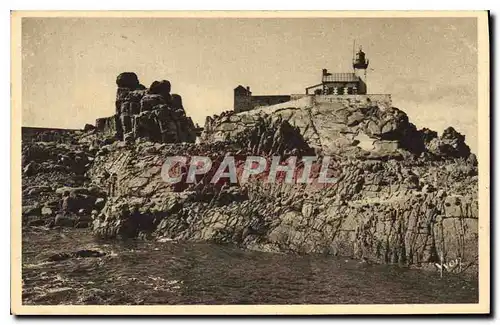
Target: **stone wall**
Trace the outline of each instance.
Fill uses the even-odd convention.
[[[278,104],[290,101],[290,96],[288,95],[268,95],[266,96],[252,96],[251,99],[251,104],[254,108],[264,106],[269,106]]]
[[[347,106],[352,105],[375,105],[384,108],[388,108],[392,107],[392,99],[390,94],[370,94],[366,95],[318,95],[314,96],[315,102],[320,103],[341,103]]]
[[[293,97],[290,97],[291,100],[281,103],[275,105],[265,106],[258,106],[254,108],[259,110],[259,111],[268,113],[282,109],[291,107],[298,108],[312,107],[314,102],[314,96],[307,96],[307,95],[300,98],[294,97],[293,101],[291,98]]]
[[[252,110],[256,108],[274,105],[290,101],[291,96],[287,95],[278,95],[258,96],[254,96],[250,95],[250,96],[235,94],[234,103],[234,111],[238,113]]]
[[[315,95],[309,94],[291,94],[290,96],[290,100],[295,100],[305,97],[310,97]]]

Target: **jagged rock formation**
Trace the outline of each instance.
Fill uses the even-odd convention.
[[[305,139],[311,147],[319,149],[326,155],[337,154],[359,158],[403,158],[407,152],[418,155],[423,153],[434,158],[460,157],[466,158],[470,155],[470,150],[464,141],[464,137],[450,126],[439,139],[436,132],[426,129],[418,130],[409,120],[407,115],[402,111],[391,106],[390,98],[383,98],[379,100],[370,100],[370,95],[346,98],[339,96],[332,96],[326,100],[321,96],[309,96],[290,102],[237,114],[229,112],[216,116],[207,118],[202,139],[205,143],[232,138],[254,126],[258,119],[267,118],[273,120],[279,119],[286,121],[291,125],[298,128]]]
[[[431,141],[426,141],[426,148],[428,152],[435,156],[444,158],[449,157],[469,157],[471,153],[470,149],[465,143],[465,136],[456,131],[453,127],[448,127],[439,138],[435,135],[429,140]]]
[[[339,181],[333,186],[319,189],[308,185],[266,184],[255,182],[240,186],[213,188],[206,186],[175,191],[160,178],[162,157],[190,151],[196,154],[196,145],[192,148],[169,147],[146,143],[133,149],[124,147],[110,150],[109,156],[97,159],[91,171],[93,179],[102,179],[99,175],[107,170],[117,173],[117,191],[94,223],[94,231],[104,237],[116,237],[169,238],[187,240],[209,240],[269,251],[316,252],[368,258],[383,262],[397,262],[411,264],[436,261],[441,254],[448,259],[460,257],[465,261],[475,262],[477,251],[477,207],[475,167],[462,160],[426,164],[421,161],[339,161]]]
[[[102,132],[92,130],[73,132],[71,141],[64,143],[23,142],[23,225],[78,226],[91,225],[94,234],[108,238],[137,238],[161,240],[203,240],[235,244],[246,248],[279,252],[320,253],[364,258],[380,262],[412,265],[461,258],[464,265],[477,263],[478,240],[477,159],[469,150],[462,135],[450,127],[440,136],[430,129],[417,130],[402,111],[377,102],[315,103],[301,107],[286,107],[275,110],[264,109],[239,114],[227,113],[207,119],[202,143],[162,143],[164,139],[148,127],[136,126],[137,134],[149,133],[132,141],[118,141]],[[267,184],[257,177],[246,183],[233,185],[223,181],[212,184],[207,177],[200,177],[195,184],[180,183],[168,184],[161,178],[162,166],[167,156],[209,156],[216,166],[226,154],[234,156],[239,173],[247,156],[258,155],[268,158],[278,154],[285,160],[291,156],[317,156],[320,161],[322,154],[333,154],[332,167],[338,180],[332,185],[275,183]],[[120,87],[117,107],[129,109],[135,118],[155,119],[157,110],[183,106],[180,97],[166,95],[170,92],[169,82],[161,81],[144,90],[134,76],[127,74],[120,77],[117,83]],[[311,175],[317,177],[316,164]]]
[[[106,139],[101,140],[89,139],[90,134],[80,131],[60,131],[62,136],[71,138],[71,141],[62,144],[57,136],[58,141],[47,142],[45,141],[23,142],[22,151],[22,209],[23,225],[38,225],[84,227],[88,227],[92,220],[91,215],[102,208],[106,199],[106,194],[97,187],[91,186],[87,180],[86,173],[92,164],[95,156],[98,151],[96,147],[111,142]],[[44,137],[45,131],[41,131],[34,139]]]
[[[314,152],[302,136],[299,129],[290,125],[288,122],[279,118],[274,120],[270,118],[259,117],[255,122],[251,128],[246,128],[237,134],[232,138],[228,138],[227,141],[234,143],[241,147],[246,149],[250,153],[254,154],[267,155],[279,154],[284,155],[314,155]]]
[[[125,72],[118,76],[116,82],[118,86],[115,105],[116,113],[113,117],[96,119],[96,131],[114,135],[120,139],[131,141],[135,139],[144,139],[150,141],[166,143],[195,142],[196,138],[195,127],[191,118],[186,116],[182,103],[181,95],[170,94],[171,88],[170,82],[166,80],[154,81],[148,89],[139,83],[137,75],[131,72]]]

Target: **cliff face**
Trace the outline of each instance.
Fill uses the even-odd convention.
[[[450,127],[440,136],[428,129],[417,130],[403,111],[392,107],[386,98],[352,97],[335,99],[304,97],[288,103],[239,114],[227,113],[207,119],[201,144],[154,142],[139,138],[132,141],[117,141],[98,131],[78,132],[70,144],[23,143],[23,190],[23,205],[27,206],[23,217],[27,224],[48,222],[51,226],[90,225],[96,235],[109,238],[123,238],[134,237],[161,240],[205,240],[239,245],[246,248],[279,252],[320,253],[363,258],[386,263],[418,264],[460,258],[465,266],[477,263],[477,162],[459,133]],[[203,179],[195,186],[182,182],[171,186],[161,178],[162,165],[168,156],[210,156],[215,163],[228,154],[234,156],[239,172],[247,156],[260,155],[269,160],[272,155],[291,156],[332,155],[337,181],[329,186],[306,184],[263,183],[261,179],[254,179],[244,184],[211,183]],[[46,206],[52,207],[52,211],[39,219],[40,209]],[[70,183],[63,180],[68,171],[75,175]],[[44,189],[35,189],[32,185],[35,179],[38,185],[46,184]]]
[[[224,243],[232,243],[259,250],[309,253],[314,252],[368,258],[383,262],[417,263],[437,261],[441,253],[447,260],[461,257],[463,261],[474,262],[477,254],[477,179],[475,167],[463,160],[427,163],[420,160],[410,161],[339,161],[340,173],[336,184],[331,187],[319,189],[311,185],[264,184],[260,182],[252,182],[247,185],[216,189],[205,186],[200,189],[188,189],[177,192],[165,183],[160,177],[162,157],[191,150],[183,147],[163,147],[149,143],[135,148],[113,148],[108,155],[96,160],[92,170],[92,179],[97,179],[105,171],[112,171],[118,174],[117,192],[94,224],[94,232],[106,237],[133,237],[196,240],[209,240]],[[215,149],[206,147],[206,152]]]

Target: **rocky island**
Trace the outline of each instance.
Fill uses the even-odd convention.
[[[320,253],[376,262],[418,266],[460,259],[464,269],[477,266],[478,242],[477,159],[466,144],[463,136],[450,126],[440,134],[432,130],[415,128],[403,111],[392,106],[390,96],[362,95],[302,95],[285,102],[237,113],[232,111],[208,117],[202,132],[185,113],[180,95],[170,94],[170,81],[156,81],[148,88],[142,86],[134,73],[122,73],[117,78],[116,115],[98,119],[95,126],[87,125],[81,130],[67,130],[23,128],[22,159],[23,228],[45,226],[50,228],[69,227],[85,228],[99,238],[116,239],[137,238],[144,240],[207,241],[261,251],[295,253]],[[229,154],[234,155],[239,169],[246,156],[326,156],[333,157],[337,172],[337,183],[320,189],[312,184],[265,184],[257,179],[245,184],[213,184],[203,179],[196,184],[167,184],[161,177],[162,165],[166,156],[209,156],[215,161]]]
[[[53,314],[299,314],[488,314],[491,310],[489,249],[485,245],[490,238],[489,124],[490,46],[488,12],[279,12],[69,12],[11,12],[12,42],[11,116],[12,129],[11,222],[11,313],[16,315]]]

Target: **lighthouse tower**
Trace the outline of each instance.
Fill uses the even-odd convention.
[[[367,69],[369,64],[369,60],[366,58],[366,54],[362,51],[362,47],[360,45],[358,52],[354,55],[353,60],[353,67],[355,75],[361,79],[361,81],[360,88],[364,88],[365,89],[359,89],[360,94],[361,93],[367,93]]]

